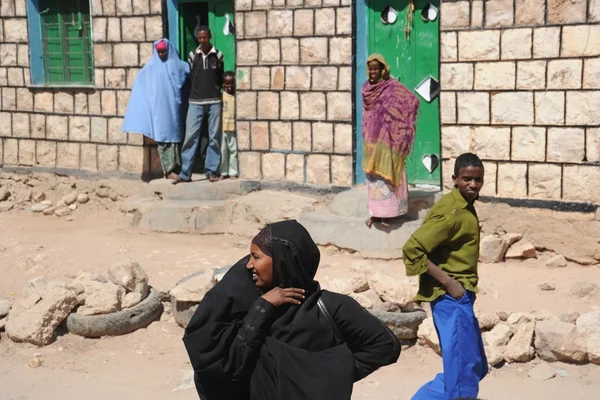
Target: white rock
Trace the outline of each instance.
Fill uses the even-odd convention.
[[[77,210],[77,203],[71,203],[73,204],[69,205],[69,210],[73,211]]]
[[[86,194],[82,193],[77,196],[77,202],[80,204],[86,204],[89,200],[89,196]]]
[[[513,313],[507,318],[506,322],[511,326],[516,326],[521,324],[527,322],[535,321],[536,319],[534,316],[528,313],[520,312],[516,312],[518,313]]]
[[[554,378],[556,374],[553,368],[546,363],[541,363],[534,367],[528,374],[529,377],[533,379],[544,381]]]
[[[4,318],[10,311],[12,307],[12,303],[9,301],[4,299],[0,299],[0,318]]]
[[[109,283],[90,282],[90,285],[86,288],[86,292],[90,290],[86,296],[84,305],[78,308],[77,313],[83,315],[94,315],[107,314],[119,311],[121,308],[122,301],[125,295],[125,290],[121,287],[115,284],[109,282]]]
[[[84,271],[79,274],[76,278],[74,278],[73,282],[81,282],[94,281],[102,283],[106,283],[108,281],[102,275],[92,272],[88,272]]]
[[[418,339],[418,343],[423,346],[433,349],[439,356],[441,353],[439,339],[434,325],[433,318],[427,317],[419,326],[417,334]]]
[[[122,304],[122,308],[129,308],[133,307],[138,304],[142,301],[142,296],[140,293],[134,292],[129,292],[123,299]]]
[[[522,323],[519,327],[507,346],[504,355],[505,360],[509,362],[526,362],[530,361],[534,358],[535,354],[534,348],[532,346],[535,329],[535,321]]]
[[[43,211],[43,215],[47,216],[56,214],[55,213],[55,208],[53,207],[48,207],[50,208],[47,208]]]
[[[578,331],[582,333],[586,341],[586,345],[588,356],[588,361],[594,364],[600,365],[600,311],[596,311],[583,314],[577,319],[576,324]]]
[[[512,336],[512,330],[510,326],[506,323],[501,322],[496,325],[491,331],[482,333],[484,343],[490,347],[498,347],[507,345],[510,340]]]
[[[506,254],[506,259],[525,258],[537,258],[537,252],[535,248],[531,243],[527,242],[519,242],[509,248]]]
[[[489,365],[496,366],[504,361],[504,353],[507,346],[492,347],[488,346],[484,346],[487,360]]]
[[[70,205],[76,202],[78,197],[77,193],[75,192],[73,192],[63,197],[62,200],[66,206]]]
[[[576,322],[580,315],[581,314],[575,311],[570,311],[560,315],[559,318],[561,321],[569,323],[576,323]]]
[[[363,275],[356,275],[351,278],[350,284],[354,293],[361,293],[366,291],[369,290],[369,284],[366,277]]]
[[[545,321],[537,321],[535,329],[535,348],[538,355],[543,361],[553,362],[557,361],[581,363],[586,360],[586,345],[583,333],[579,332],[575,325],[555,320],[547,320]]]
[[[9,202],[4,202],[0,203],[0,212],[7,212],[13,209],[14,208],[14,204]]]
[[[546,266],[555,268],[559,268],[566,267],[567,265],[567,260],[564,255],[560,254],[558,254],[549,259],[546,263]]]
[[[373,308],[373,304],[371,300],[366,296],[360,293],[352,293],[348,296],[350,297],[360,304],[363,308],[367,309],[371,309]]]
[[[34,204],[31,209],[33,213],[41,213],[43,212],[51,206],[47,204],[40,203],[38,204]]]
[[[8,189],[4,188],[0,188],[0,201],[4,201],[11,197],[11,193]]]
[[[413,285],[411,281],[407,279],[403,280],[397,280],[379,272],[368,277],[369,286],[374,289],[380,298],[384,301],[395,304],[402,308],[411,302],[417,294],[417,288]]]
[[[505,255],[508,248],[508,243],[502,238],[497,235],[490,235],[481,239],[480,243],[480,247],[479,260],[485,263],[497,263],[502,261]]]
[[[54,212],[56,216],[61,217],[66,216],[70,214],[70,211],[68,207],[57,207]]]
[[[500,321],[500,319],[497,314],[489,314],[479,310],[477,310],[476,315],[480,329],[484,331],[488,331],[495,327]]]
[[[187,302],[198,303],[202,300],[204,296],[216,283],[213,270],[207,270],[202,274],[198,275],[182,283],[170,290],[169,295],[179,302]]]
[[[129,292],[132,291],[140,293],[142,295],[142,299],[146,298],[149,289],[148,282],[148,276],[141,266],[137,262],[129,260],[122,260],[115,263],[109,269],[108,276],[110,281],[124,288]]]
[[[4,318],[0,318],[0,331],[5,330],[6,322],[7,322],[7,318],[5,316]]]
[[[506,233],[502,238],[506,243],[508,247],[506,248],[508,248],[514,244],[522,239],[522,235],[519,233]]]
[[[599,285],[591,282],[584,281],[580,281],[573,284],[569,289],[569,294],[574,297],[579,298],[583,298],[594,295],[599,289]]]
[[[32,195],[32,200],[37,203],[38,203],[42,202],[46,200],[46,194],[43,192],[37,192]]]
[[[551,283],[547,282],[544,282],[540,284],[539,283],[538,287],[540,290],[545,291],[554,291],[555,289],[555,285]]]

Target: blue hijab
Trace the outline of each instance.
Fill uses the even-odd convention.
[[[122,131],[130,133],[139,133],[158,142],[173,143],[182,142],[183,116],[185,112],[183,105],[187,100],[182,94],[190,69],[188,64],[180,60],[174,45],[166,39],[162,39],[155,42],[151,60],[139,72],[133,87],[122,127]],[[161,40],[166,42],[168,50],[168,59],[163,62],[158,55],[156,46]]]

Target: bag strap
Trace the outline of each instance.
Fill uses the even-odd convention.
[[[328,310],[321,297],[318,298],[317,304],[319,309],[323,315],[326,321],[333,331],[335,337],[341,343],[345,342],[341,333],[337,325]]]

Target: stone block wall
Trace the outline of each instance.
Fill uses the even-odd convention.
[[[237,64],[238,68],[237,119],[238,142],[240,151],[240,172],[244,178],[271,181],[287,181],[302,184],[351,186],[353,177],[352,53],[352,9],[350,0],[235,0],[237,28]]]
[[[485,195],[512,198],[526,198],[600,203],[600,57],[600,0],[443,0],[441,12],[441,88],[442,154],[444,161],[444,187],[449,188],[453,158],[468,150],[475,152],[484,159],[486,167]]]
[[[0,11],[0,167],[32,167],[44,170],[71,170],[123,174],[140,174],[160,170],[155,148],[144,144],[143,136],[135,134],[129,135],[122,133],[120,129],[132,86],[138,72],[153,54],[152,42],[162,37],[161,0],[90,0],[91,11],[95,74],[93,87],[77,89],[62,87],[30,87],[29,53],[26,7],[26,0],[2,0]]]

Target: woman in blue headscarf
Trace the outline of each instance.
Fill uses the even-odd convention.
[[[165,178],[173,179],[177,177],[181,164],[180,144],[184,125],[186,96],[182,94],[189,72],[189,64],[180,60],[174,45],[167,38],[155,42],[153,55],[149,62],[140,71],[134,84],[122,127],[123,132],[142,134],[158,143],[158,152]]]

